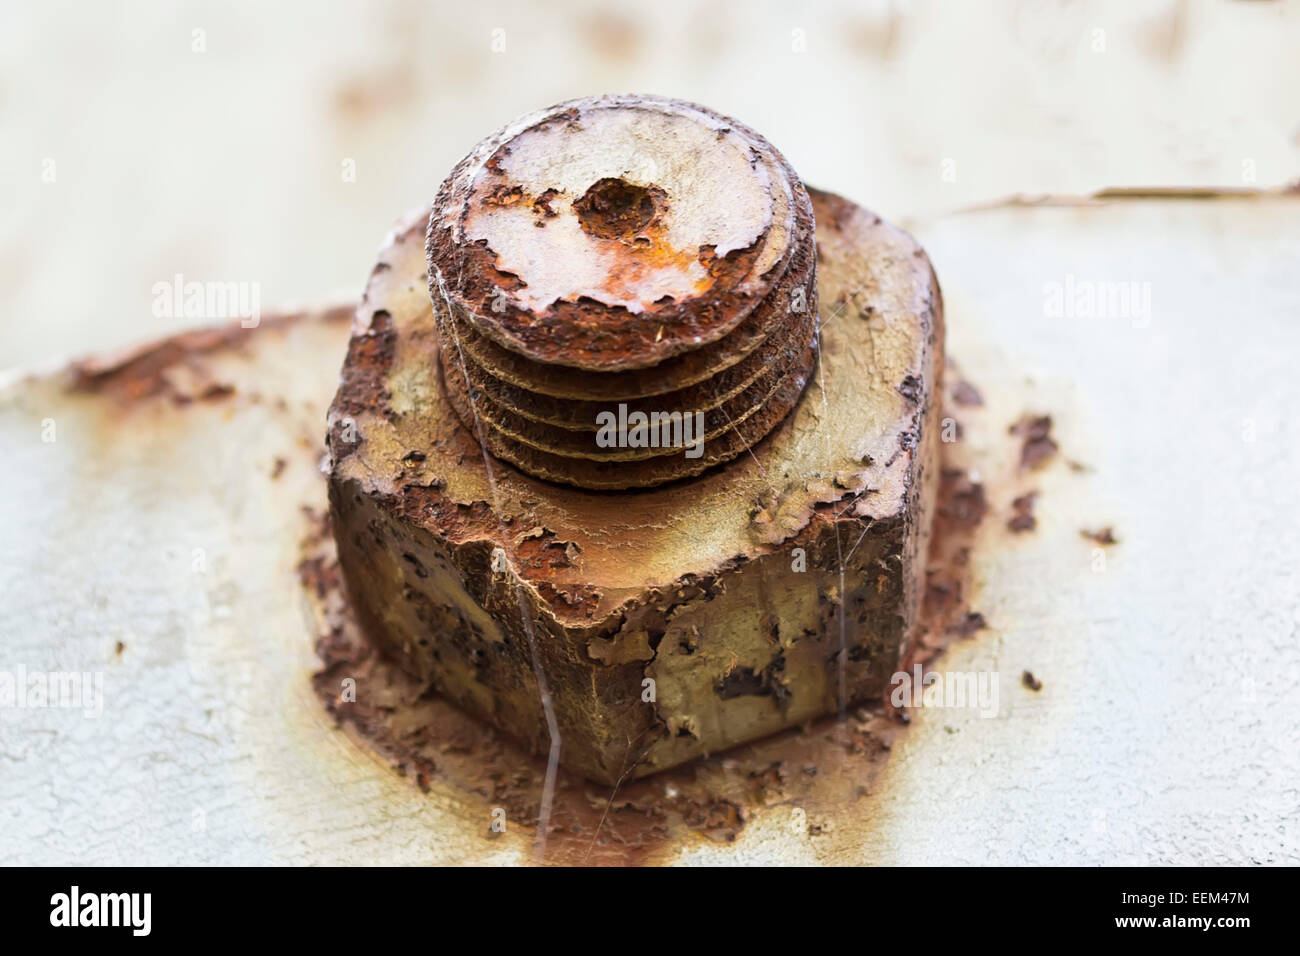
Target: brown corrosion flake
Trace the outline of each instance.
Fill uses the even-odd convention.
[[[1007,527],[1015,533],[1024,533],[1034,530],[1037,524],[1033,509],[1039,494],[1036,490],[1015,498],[1012,503],[1013,516],[1008,520]]]
[[[1119,540],[1114,536],[1113,529],[1109,526],[1105,527],[1095,531],[1085,529],[1080,531],[1080,535],[1084,538],[1101,545],[1106,546],[1117,544]]]
[[[1058,450],[1058,444],[1051,438],[1052,418],[1046,415],[1026,415],[1008,429],[1009,433],[1021,437],[1023,441],[1020,462],[1021,469],[1030,469],[1038,467],[1054,456]]]

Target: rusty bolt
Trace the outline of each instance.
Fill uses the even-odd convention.
[[[485,140],[453,171],[435,200],[428,236],[429,280],[449,398],[467,427],[481,430],[491,453],[538,477],[593,489],[641,487],[687,477],[742,454],[785,417],[802,392],[814,363],[815,259],[811,205],[806,191],[781,155],[753,131],[701,107],[665,99],[625,96],[566,103],[524,118]],[[616,415],[621,423],[644,414],[647,424],[639,437],[602,447],[599,434],[602,412]],[[670,430],[681,420],[700,427],[689,456]]]
[[[920,594],[937,451],[943,308],[930,263],[913,239],[843,198],[805,188],[778,152],[751,129],[696,105],[625,95],[573,101],[521,118],[486,139],[453,170],[432,204],[399,225],[383,248],[366,289],[329,421],[331,510],[343,573],[356,611],[375,643],[460,706],[544,752],[558,737],[562,762],[591,778],[611,784],[774,732],[884,691],[912,632]],[[623,415],[700,415],[703,442],[698,455],[669,442],[601,444],[599,416],[620,406]]]

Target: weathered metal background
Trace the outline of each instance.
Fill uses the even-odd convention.
[[[951,356],[986,399],[964,417],[963,441],[989,489],[991,512],[974,553],[975,605],[991,626],[943,658],[939,668],[999,672],[999,716],[982,720],[974,710],[918,710],[871,790],[839,811],[808,811],[815,832],[791,827],[791,805],[754,806],[734,845],[684,837],[663,856],[675,862],[1064,863],[1300,862],[1300,713],[1299,586],[1295,356],[1300,353],[1300,198],[1272,195],[1001,206],[919,222],[916,229],[945,286]],[[0,668],[104,672],[104,712],[92,719],[73,709],[0,707],[0,861],[108,863],[504,863],[530,860],[529,833],[521,826],[491,838],[483,800],[439,784],[423,793],[333,726],[312,690],[314,618],[295,569],[325,497],[318,466],[324,422],[348,330],[347,307],[210,334],[69,371],[11,380],[0,394]],[[1052,289],[1132,280],[1150,299],[1129,314],[1056,314]],[[1009,425],[1027,411],[1051,413],[1061,453],[1041,471],[1017,473]],[[1005,530],[1012,496],[1037,489],[1038,530],[1017,536]],[[1111,525],[1120,544],[1099,549],[1079,531]],[[1036,693],[1019,681],[1027,668],[1044,684]]]
[[[290,0],[272,5],[255,0],[6,4],[0,10],[0,174],[0,369],[111,348],[212,320],[152,313],[153,285],[181,273],[188,279],[258,282],[264,309],[360,289],[379,238],[395,216],[432,197],[451,168],[483,135],[514,116],[576,96],[631,91],[693,100],[750,125],[773,143],[808,182],[843,195],[896,223],[1020,192],[1082,194],[1111,185],[1276,186],[1300,175],[1300,3],[1221,0],[803,0],[797,3],[667,0],[642,5],[594,0],[431,2],[424,0]]]

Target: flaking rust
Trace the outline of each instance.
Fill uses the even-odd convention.
[[[341,567],[358,618],[371,639],[420,682],[541,753],[551,745],[539,676],[549,687],[566,767],[610,785],[780,731],[882,694],[915,632],[936,481],[943,334],[940,290],[925,254],[910,237],[836,195],[805,189],[780,154],[750,129],[699,107],[644,96],[576,100],[517,121],[490,137],[454,169],[434,203],[394,230],[367,284],[329,421],[331,515]],[[598,443],[597,416],[621,404],[623,412],[701,414],[704,447]]]
[[[494,454],[537,477],[586,488],[608,490],[650,486],[691,476],[744,453],[788,413],[807,383],[814,360],[816,298],[812,211],[807,193],[782,157],[757,134],[700,106],[642,97],[606,97],[560,106],[523,118],[484,140],[451,174],[434,201],[427,237],[430,294],[441,343],[440,357],[448,397],[460,418]],[[602,411],[615,415],[621,433],[642,414],[649,422],[643,436],[610,444],[599,439]],[[656,414],[670,419],[667,433],[654,424]]]

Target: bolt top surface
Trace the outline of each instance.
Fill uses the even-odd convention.
[[[796,214],[804,191],[782,156],[761,137],[739,123],[692,104],[647,96],[614,96],[573,100],[521,118],[483,140],[455,169],[439,191],[429,224],[428,255],[435,303],[502,347],[536,361],[598,371],[645,368],[721,339],[738,326],[781,280],[797,247],[811,240]]]

